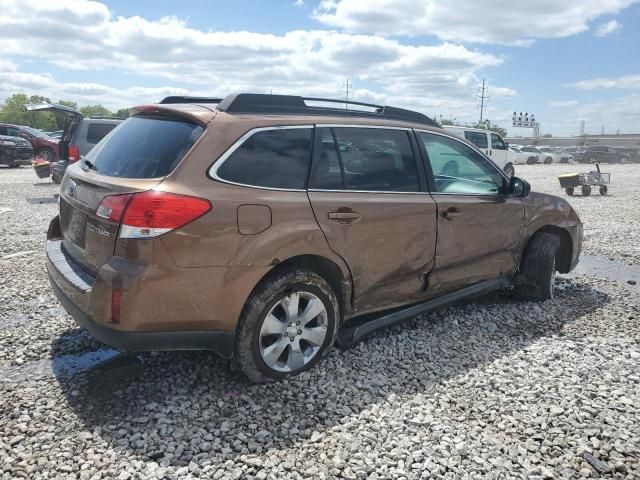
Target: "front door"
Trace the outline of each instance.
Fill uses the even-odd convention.
[[[513,272],[515,268],[514,254],[518,247],[524,216],[524,207],[521,199],[506,195],[508,183],[505,177],[479,153],[455,138],[433,133],[416,132],[432,175],[432,194],[438,208],[438,232],[434,270],[430,276],[430,293],[435,294],[453,290],[484,280],[493,279]]]
[[[409,130],[374,128],[325,127],[317,129],[316,144],[309,182],[309,198],[317,220],[332,250],[342,257],[350,268],[354,284],[354,307],[359,312],[411,303],[424,297],[426,285],[425,280],[434,263],[436,236],[436,204],[426,189],[423,167],[417,163]]]

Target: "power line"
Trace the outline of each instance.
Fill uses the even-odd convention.
[[[483,78],[481,90],[481,94],[474,97],[480,100],[480,104],[478,106],[480,109],[480,118],[479,123],[482,123],[483,119],[483,115],[487,105],[486,105],[491,98],[487,95],[488,91],[488,87],[485,87],[485,79]]]
[[[350,83],[350,80],[347,76],[346,81],[346,83],[342,85],[341,91],[340,91],[345,97],[345,107],[346,111],[348,109],[349,95],[354,93],[353,85],[354,84]]]

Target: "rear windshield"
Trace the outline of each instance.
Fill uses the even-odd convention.
[[[103,175],[126,178],[152,178],[166,176],[171,172],[203,132],[203,128],[199,125],[182,120],[163,117],[138,115],[127,119],[111,132],[87,154],[85,158],[93,163],[97,172]]]

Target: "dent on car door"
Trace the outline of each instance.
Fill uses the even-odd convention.
[[[332,250],[345,260],[351,270],[354,286],[354,307],[360,312],[395,306],[421,299],[425,294],[424,276],[433,268],[436,237],[436,204],[426,190],[423,166],[419,165],[414,154],[415,139],[411,138],[409,131],[374,128],[337,128],[317,128],[316,143],[308,187],[308,194],[315,216]]]
[[[507,181],[486,159],[465,144],[447,136],[429,133],[417,132],[419,142],[431,173],[431,189],[438,208],[438,231],[434,269],[429,279],[431,295],[457,289],[484,280],[496,278],[514,271],[514,253],[518,248],[523,227],[524,207],[521,199],[506,195]]]

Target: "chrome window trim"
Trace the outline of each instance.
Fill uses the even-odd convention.
[[[210,178],[223,183],[255,189],[276,191],[299,192],[306,192],[306,189],[292,189],[276,187],[272,187],[253,185],[230,181],[222,178],[217,173],[219,169],[230,156],[245,142],[255,134],[261,132],[275,130],[298,129],[314,129],[315,125],[288,125],[284,126],[278,126],[258,127],[250,130],[237,140],[212,164],[207,173]],[[311,148],[313,152],[313,144]]]
[[[346,124],[339,124],[329,123],[325,124],[321,123],[317,123],[315,127],[322,128],[354,128],[383,129],[394,130],[411,131],[414,130],[410,127],[384,126],[385,125],[366,125],[362,124],[358,125]]]
[[[324,189],[315,188],[306,190],[309,192],[320,192],[343,193],[364,193],[387,194],[394,194],[425,195],[429,195],[428,191],[411,192],[399,191],[384,191],[376,190],[372,191],[364,190],[335,189]]]
[[[472,142],[468,142],[472,145],[470,145],[464,142],[458,137],[458,138],[454,135],[432,131],[433,130],[414,129],[415,133],[416,132],[431,134],[440,136],[454,140],[459,143],[475,151],[496,171],[503,178],[508,186],[510,180],[502,170],[486,155],[476,146]],[[498,195],[509,196],[502,194],[499,193],[495,194],[487,194],[490,195]],[[430,192],[434,194],[439,192]],[[459,195],[465,195],[463,194],[456,194]],[[426,160],[429,161],[428,157]],[[476,194],[470,194],[473,195],[478,195]]]

